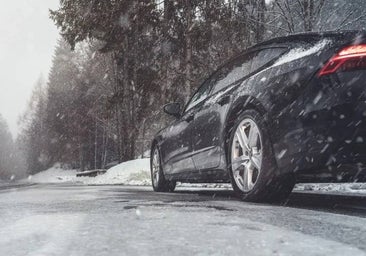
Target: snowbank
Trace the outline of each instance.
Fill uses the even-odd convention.
[[[294,190],[297,191],[309,191],[325,193],[350,194],[366,194],[366,183],[320,183],[318,184],[297,184]]]
[[[57,166],[56,166],[44,171],[39,173],[33,176],[28,176],[28,180],[35,183],[62,183],[69,182],[74,183],[72,182],[77,182],[76,177],[77,170],[65,170]]]
[[[150,170],[150,159],[139,159],[137,160],[129,161],[118,165],[108,170],[105,174],[94,177],[76,177],[77,170],[64,170],[57,166],[43,172],[37,174],[28,178],[29,181],[35,183],[44,183],[48,184],[59,183],[74,183],[92,185],[113,185],[117,184],[126,185],[151,185]]]
[[[105,175],[100,175],[94,178],[83,178],[86,179],[84,182],[86,184],[94,184],[98,185],[109,184],[137,185],[151,185],[150,166],[150,159],[139,159],[137,160],[129,161],[116,166],[108,170]]]

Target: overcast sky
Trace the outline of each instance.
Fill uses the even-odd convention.
[[[49,18],[49,9],[57,9],[59,0],[16,0],[14,1],[6,1],[0,9],[0,94],[0,113],[7,121],[13,135],[16,135],[18,131],[17,121],[20,114],[24,112],[34,85],[41,73],[47,78],[51,63],[54,49],[58,38],[59,38],[57,29],[53,23]]]

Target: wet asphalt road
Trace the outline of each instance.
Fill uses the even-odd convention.
[[[174,194],[154,193],[147,187],[51,185],[20,185],[0,185],[0,255],[240,255],[366,255],[366,221],[365,198],[328,196],[313,194],[292,194],[286,205],[272,205],[245,203],[237,200],[233,195],[232,191],[207,189],[179,189]]]

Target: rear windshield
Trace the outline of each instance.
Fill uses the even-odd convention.
[[[230,85],[247,76],[252,73],[256,72],[269,63],[277,58],[287,50],[286,48],[268,48],[262,50],[247,54],[236,59],[232,62],[219,70],[214,77],[213,81],[214,85],[213,94],[224,89]]]

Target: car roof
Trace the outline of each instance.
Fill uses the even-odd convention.
[[[316,42],[322,39],[326,38],[330,38],[338,40],[351,39],[353,39],[360,36],[366,38],[366,33],[365,31],[355,30],[347,30],[343,31],[337,31],[315,32],[310,32],[294,34],[286,36],[274,38],[260,43],[255,45],[250,48],[255,48],[263,46],[267,46],[273,44],[280,44],[300,42],[307,42],[309,43]]]
[[[365,38],[366,40],[366,31],[360,30],[344,30],[340,31],[336,31],[316,32],[308,32],[289,35],[288,36],[278,37],[258,43],[233,56],[217,68],[216,71],[227,65],[232,62],[241,57],[251,52],[255,52],[264,48],[279,47],[286,47],[287,44],[288,48],[292,43],[309,43],[309,44],[318,42],[320,40],[328,38],[337,40],[341,41],[348,40],[353,40],[358,37]]]

